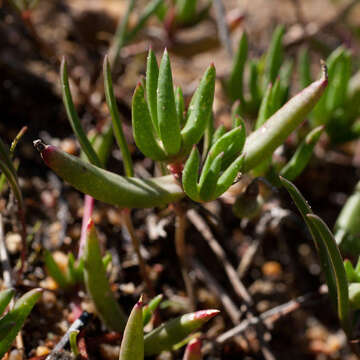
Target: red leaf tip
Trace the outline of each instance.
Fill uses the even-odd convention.
[[[141,295],[138,301],[135,306],[137,309],[142,308],[143,304],[143,295]]]
[[[202,341],[201,342],[200,338],[197,338],[193,339],[188,343],[186,351],[187,351],[191,354],[194,354],[201,353],[201,349]]]
[[[201,320],[203,319],[208,320],[217,315],[220,311],[216,309],[208,309],[206,310],[201,310],[194,313],[193,314],[193,320]]]
[[[87,232],[91,231],[94,226],[94,221],[90,218],[87,225]]]

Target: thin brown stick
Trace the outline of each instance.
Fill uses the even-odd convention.
[[[228,341],[233,337],[243,332],[250,326],[254,326],[262,322],[269,326],[271,325],[280,319],[298,309],[302,306],[313,301],[314,301],[314,295],[319,296],[319,293],[311,293],[296,298],[262,313],[262,314],[257,317],[248,318],[243,321],[237,326],[227,331],[216,338],[215,342],[218,344],[222,344]]]
[[[198,260],[192,259],[191,264],[194,269],[196,277],[204,283],[210,290],[221,302],[225,310],[234,324],[238,324],[241,316],[241,313],[236,305],[232,300],[225,290],[211,274],[207,271],[206,267],[202,265]]]
[[[237,295],[247,303],[247,305],[252,305],[253,301],[250,295],[243,284],[239,278],[237,273],[233,266],[229,262],[224,251],[215,238],[212,233],[209,227],[206,223],[201,217],[195,210],[191,209],[187,213],[188,218],[202,235],[218,259],[223,265],[226,273],[233,288]]]
[[[145,262],[142,256],[140,249],[140,242],[135,232],[129,209],[124,209],[122,212],[123,221],[124,225],[128,232],[131,238],[132,244],[137,256],[141,275],[144,281],[150,297],[155,296],[155,292],[151,281],[148,275]]]
[[[194,292],[193,285],[191,279],[189,275],[189,263],[187,258],[186,249],[185,237],[187,221],[186,216],[186,212],[184,208],[183,210],[182,204],[175,204],[174,207],[176,215],[175,232],[175,246],[180,265],[182,276],[185,284],[186,292],[189,298],[190,303],[191,311],[195,311],[196,307],[196,300]]]
[[[256,253],[259,247],[260,243],[259,239],[255,239],[250,245],[246,250],[246,251],[242,257],[238,267],[237,270],[238,275],[240,279],[242,279],[246,273],[249,268]]]

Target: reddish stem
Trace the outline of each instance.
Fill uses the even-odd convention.
[[[86,240],[86,236],[88,224],[93,212],[94,204],[94,198],[88,195],[85,195],[84,200],[84,207],[82,220],[81,235],[80,239],[78,255],[78,260],[82,257],[85,245]]]

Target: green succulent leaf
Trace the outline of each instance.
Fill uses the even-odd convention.
[[[245,130],[245,125],[243,124],[222,135],[210,149],[201,173],[201,176],[199,182],[201,186],[211,166],[215,159],[220,153],[224,153],[224,157],[227,161],[226,164],[227,164],[240,154],[245,142],[246,137]]]
[[[247,58],[248,54],[248,41],[247,36],[245,32],[243,32],[242,36],[239,42],[238,48],[234,59],[227,86],[228,88],[228,92],[232,100],[240,99],[243,104],[245,102],[243,90],[243,83],[244,71]],[[254,81],[254,79],[251,80]]]
[[[300,52],[299,59],[299,75],[301,88],[304,88],[310,85],[312,81],[310,63],[309,53],[307,49],[303,48]]]
[[[181,23],[185,23],[185,24],[189,22],[195,17],[196,13],[197,5],[198,1],[196,0],[177,0],[176,3],[176,16],[177,20]]]
[[[212,106],[214,98],[215,85],[216,73],[214,65],[210,65],[206,71],[196,91],[193,96],[189,106],[187,119],[184,127],[181,132],[183,147],[182,152],[185,154],[191,151],[192,146],[198,143],[203,135],[212,112]]]
[[[96,308],[98,314],[109,329],[120,332],[124,330],[126,322],[126,316],[115,298],[110,287],[103,264],[99,242],[93,222],[91,220],[88,225],[86,241],[84,252],[84,276],[86,288]]]
[[[323,67],[323,77],[315,82],[292,98],[273,115],[258,129],[248,136],[243,150],[246,155],[244,162],[244,167],[243,171],[249,171],[260,163],[265,158],[269,157],[278,146],[282,144],[294,129],[304,120],[306,115],[312,110],[324,91],[327,85],[326,67]]]
[[[51,253],[46,248],[44,251],[44,259],[46,268],[49,274],[55,281],[59,286],[61,288],[65,290],[69,288],[70,285],[69,280],[62,270],[60,269]]]
[[[155,54],[150,47],[148,54],[147,60],[146,77],[146,94],[147,102],[151,117],[152,122],[158,136],[159,136],[159,128],[157,110],[157,90],[158,84],[159,70]]]
[[[226,133],[226,129],[224,125],[220,125],[215,131],[212,137],[212,146]]]
[[[144,340],[145,352],[145,356],[149,356],[158,354],[165,350],[169,350],[176,344],[185,338],[192,332],[200,328],[206,322],[219,313],[219,310],[203,310],[194,313],[186,314],[162,324],[149,333],[145,335]]]
[[[185,164],[182,175],[182,182],[184,191],[188,197],[195,201],[200,201],[198,190],[198,177],[200,162],[200,155],[198,149],[194,146],[190,154],[190,155]]]
[[[320,137],[324,130],[324,126],[319,126],[312,130],[301,143],[297,149],[295,153],[287,164],[283,168],[280,173],[281,176],[291,181],[297,178],[302,172],[309,162],[313,153],[313,150]]]
[[[214,198],[216,198],[223,194],[232,185],[243,166],[245,155],[246,154],[241,154],[243,155],[238,156],[228,168],[222,173],[217,182],[216,187]]]
[[[220,173],[222,167],[222,163],[224,155],[224,152],[222,152],[216,156],[212,162],[210,166],[203,177],[204,171],[202,172],[199,183],[199,194],[202,201],[209,201],[213,199],[213,196],[216,190],[217,183]]]
[[[345,261],[344,259],[344,266],[347,278],[348,283],[360,282],[360,274],[357,272],[355,270],[350,260],[346,259]]]
[[[282,42],[285,31],[285,27],[282,25],[278,25],[274,31],[272,37],[268,51],[266,55],[265,64],[265,75],[266,83],[263,85],[267,86],[271,83],[274,83],[279,73],[280,68],[283,61],[283,47]]]
[[[249,90],[251,99],[250,103],[251,103],[253,108],[257,108],[259,105],[261,101],[261,90],[259,86],[259,74],[257,62],[253,61],[250,61],[249,68]]]
[[[144,96],[144,90],[143,86],[139,83],[136,88],[132,100],[132,121],[134,138],[137,145],[144,155],[154,160],[163,161],[167,159],[167,155],[160,145],[156,137],[155,132],[149,111]]]
[[[0,343],[3,340],[16,324],[14,323],[16,322],[4,322],[0,321]]]
[[[194,338],[196,339],[192,339],[187,345],[183,358],[183,360],[202,360],[202,353],[201,349],[202,343],[200,339],[198,338]]]
[[[132,177],[133,175],[133,167],[130,152],[123,132],[121,120],[116,101],[112,82],[111,71],[109,62],[108,57],[105,57],[103,67],[104,86],[105,92],[106,100],[110,113],[115,137],[122,154],[125,172],[127,176]],[[106,161],[102,161],[103,165]]]
[[[180,87],[177,87],[175,93],[176,110],[179,122],[181,127],[183,127],[185,123],[184,111],[185,111],[184,99],[182,91]]]
[[[360,206],[360,181],[356,186],[354,192],[348,199],[342,209],[337,219],[334,230],[337,243],[343,251],[353,255],[360,255],[360,246],[358,245],[360,236],[360,226],[359,222]]]
[[[80,144],[82,150],[86,155],[89,161],[93,164],[97,166],[102,167],[103,165],[91,144],[84,131],[82,127],[73,102],[69,84],[68,76],[67,65],[65,58],[62,58],[60,75],[63,101],[67,114],[70,124]]]
[[[350,314],[349,297],[348,286],[345,269],[343,263],[340,252],[337,246],[334,238],[330,230],[322,219],[312,213],[307,215],[310,223],[317,229],[318,238],[317,239],[318,242],[322,241],[326,247],[329,259],[331,265],[335,280],[338,301],[337,302],[338,315],[342,326],[346,333],[350,334],[351,327]]]
[[[170,61],[167,50],[165,50],[160,64],[157,91],[157,109],[160,138],[161,138],[165,151],[168,156],[173,156],[178,154],[180,150],[181,144],[180,126],[177,115],[174,91]]]
[[[132,310],[128,319],[125,329],[121,345],[120,351],[119,360],[144,360],[144,342],[142,306],[142,300],[140,299],[135,305]]]
[[[314,241],[315,246],[319,255],[321,267],[325,275],[326,281],[329,291],[329,295],[332,300],[334,304],[337,304],[337,292],[336,287],[335,276],[328,253],[327,248],[324,242],[325,241],[321,241],[321,236],[317,227],[314,226],[313,222],[309,221],[308,215],[313,213],[309,205],[300,192],[293,183],[284,178],[280,177],[280,181],[289,193],[294,202],[308,227]]]
[[[273,84],[269,84],[262,99],[259,110],[259,112],[255,125],[255,129],[257,129],[263,125],[266,121],[272,114],[272,107],[271,105]]]
[[[9,331],[0,341],[0,358],[2,358],[9,349],[11,345],[15,339],[17,334],[23,325],[26,319],[35,305],[39,299],[42,293],[42,289],[33,289],[25,294],[18,300],[16,302],[13,308],[0,320],[1,324],[13,324]]]
[[[159,294],[151,300],[148,304],[144,306],[142,311],[143,321],[143,326],[146,326],[149,322],[150,321],[152,316],[160,304],[163,299],[163,295],[161,294]]]
[[[149,2],[148,3],[143,11],[140,15],[136,24],[132,29],[127,32],[126,37],[126,42],[130,42],[137,34],[140,30],[144,28],[146,24],[150,17],[158,12],[164,4],[164,0],[153,0]]]
[[[177,201],[182,198],[184,194],[181,188],[172,176],[167,176],[145,180],[134,178],[126,178],[105,170],[83,161],[76,157],[70,155],[53,146],[45,145],[39,140],[34,142],[40,152],[42,157],[46,164],[58,175],[77,189],[82,192],[89,195],[98,200],[124,208],[145,208],[165,205],[171,202]]]
[[[15,290],[11,288],[10,289],[2,290],[0,293],[0,316],[2,315],[8,305],[15,294]],[[1,320],[0,323],[1,325]]]

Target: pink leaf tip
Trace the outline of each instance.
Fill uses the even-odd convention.
[[[206,310],[202,310],[198,311],[193,314],[193,320],[198,320],[205,319],[207,320],[212,318],[217,315],[220,311],[216,309],[208,309]]]
[[[141,295],[138,301],[135,306],[135,307],[139,309],[140,308],[142,308],[143,304],[143,295]]]
[[[187,346],[187,350],[191,353],[197,353],[201,351],[202,340],[201,342],[200,338],[194,338],[196,339],[192,339]]]
[[[94,226],[94,221],[90,218],[87,224],[87,232],[91,231]]]

